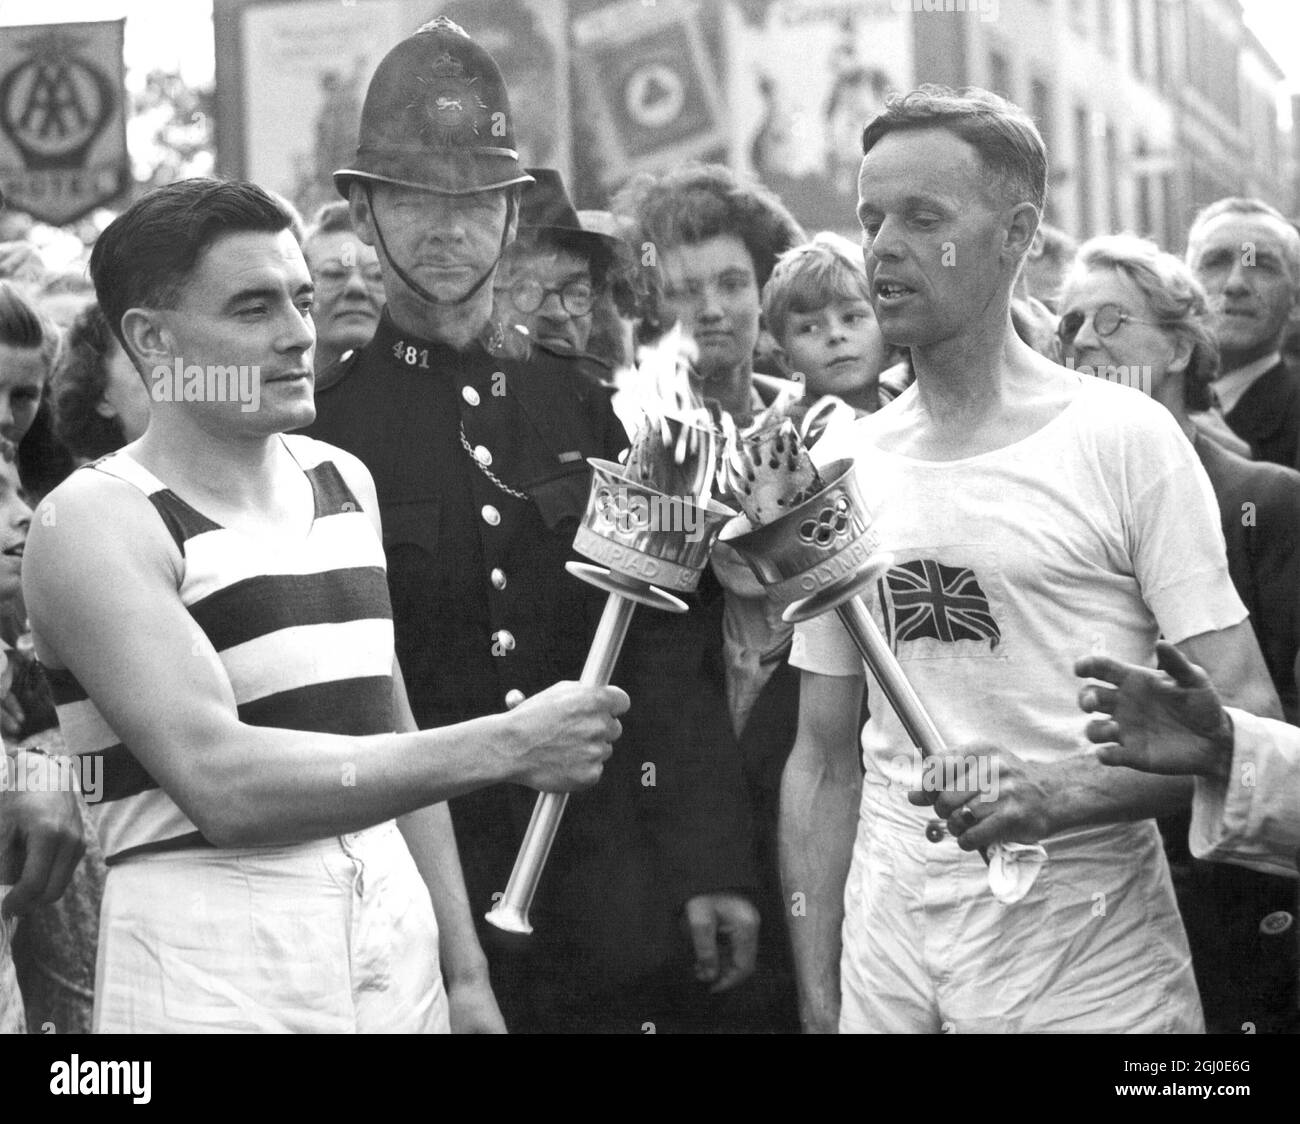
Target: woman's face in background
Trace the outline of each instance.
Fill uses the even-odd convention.
[[[1189,349],[1180,346],[1176,335],[1168,328],[1145,322],[1157,320],[1143,290],[1123,272],[1109,268],[1072,270],[1066,277],[1059,304],[1062,320],[1082,313],[1082,323],[1071,339],[1062,341],[1062,360],[1077,369],[1083,367],[1099,377],[1110,377],[1106,371],[1142,372],[1141,389],[1155,398],[1168,377],[1185,370]],[[1127,317],[1111,334],[1102,335],[1097,332],[1095,321],[1097,310],[1111,304]]]
[[[15,462],[0,456],[0,604],[10,601],[20,593],[22,559],[32,512],[23,498]]]
[[[47,360],[39,348],[16,348],[0,343],[0,436],[15,446],[20,442],[30,428],[40,404],[48,372]]]

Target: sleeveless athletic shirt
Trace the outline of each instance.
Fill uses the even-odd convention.
[[[271,544],[219,525],[185,502],[125,453],[117,452],[83,469],[104,472],[139,488],[150,500],[182,553],[181,601],[219,656],[231,683],[240,721],[249,725],[358,736],[394,731],[392,695],[393,626],[382,545],[370,521],[327,454],[329,447],[304,436],[282,438],[311,483],[315,506],[311,531],[297,545]],[[46,668],[69,753],[103,758],[103,796],[92,808],[108,864],[152,852],[210,845],[106,722],[73,675],[66,669]],[[140,684],[141,691],[158,691],[158,685]]]

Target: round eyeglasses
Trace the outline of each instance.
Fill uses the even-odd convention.
[[[558,294],[563,309],[571,316],[578,317],[591,312],[595,301],[595,290],[589,282],[571,281],[559,288],[547,288],[535,279],[526,277],[516,280],[505,288],[518,312],[529,314],[537,311],[551,294]]]
[[[1093,328],[1097,336],[1104,338],[1113,335],[1124,323],[1129,322],[1158,326],[1158,322],[1139,318],[1124,311],[1119,305],[1108,303],[1100,306],[1092,313]],[[1063,344],[1071,343],[1089,317],[1082,310],[1072,310],[1062,315],[1058,324],[1057,333]]]

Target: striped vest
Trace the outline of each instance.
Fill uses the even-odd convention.
[[[117,477],[146,493],[184,557],[179,597],[221,659],[232,686],[240,721],[250,725],[360,736],[394,731],[392,692],[393,628],[383,549],[371,523],[331,460],[323,459],[328,447],[302,435],[282,438],[310,480],[316,505],[309,534],[297,546],[267,545],[239,531],[224,528],[193,508],[125,453],[115,453],[85,468]],[[70,671],[51,667],[47,670],[68,752],[103,757],[103,796],[92,808],[108,864],[143,853],[208,845],[197,829],[115,734]],[[141,691],[166,693],[165,684],[141,685]]]

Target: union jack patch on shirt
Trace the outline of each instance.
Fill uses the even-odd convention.
[[[880,602],[885,618],[886,631],[895,647],[902,641],[929,639],[950,643],[965,640],[990,641],[990,651],[995,651],[1002,639],[1000,629],[991,611],[988,600],[973,570],[966,567],[947,566],[933,559],[918,559],[889,569],[879,584]]]

